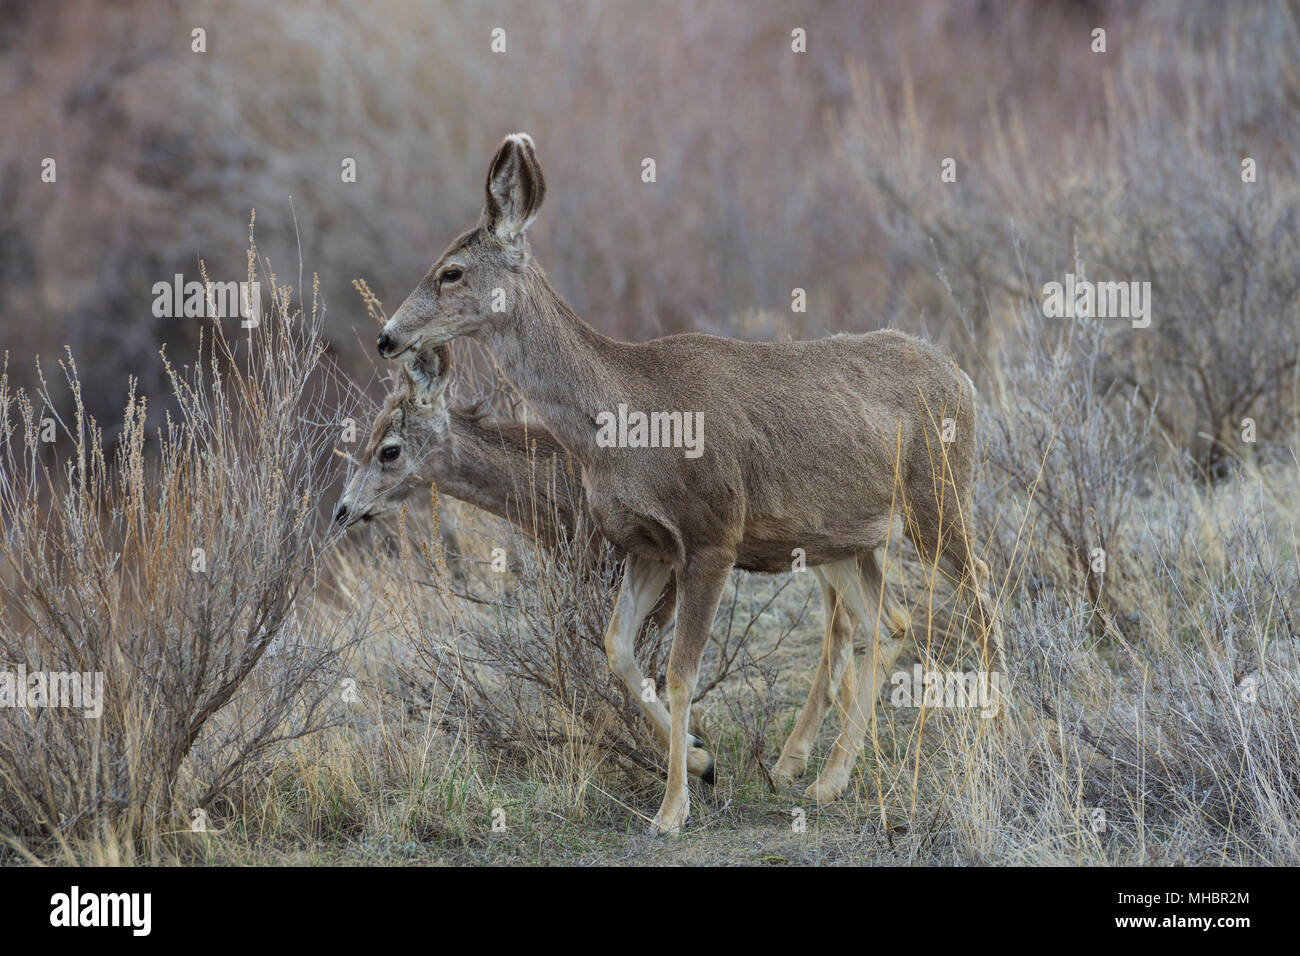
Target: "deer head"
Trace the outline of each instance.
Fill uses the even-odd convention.
[[[506,137],[491,163],[487,179],[485,205],[477,226],[455,239],[386,324],[376,343],[381,357],[392,358],[465,335],[473,335],[496,322],[509,322],[530,257],[525,231],[535,217],[545,194],[545,183],[531,137],[521,132]]]
[[[404,383],[388,395],[346,485],[335,515],[335,522],[345,527],[380,516],[409,496],[427,462],[441,452],[450,439],[450,420],[446,392],[451,370],[450,345],[437,345],[407,353],[403,360]]]

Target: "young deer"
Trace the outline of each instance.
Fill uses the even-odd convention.
[[[629,555],[610,631],[634,635],[673,571],[678,585],[676,623],[666,676],[670,709],[646,708],[669,755],[666,793],[651,829],[677,833],[689,814],[688,773],[703,774],[713,762],[686,733],[699,662],[730,569],[788,572],[796,549],[875,636],[865,654],[832,756],[809,792],[821,802],[837,798],[845,788],[874,713],[874,700],[900,647],[907,619],[886,589],[875,551],[888,543],[897,517],[925,563],[946,563],[970,592],[986,667],[991,667],[1002,636],[988,592],[988,568],[973,552],[969,520],[975,449],[975,390],[968,376],[933,346],[893,330],[799,342],[751,343],[691,333],[636,344],[613,341],[584,323],[552,288],[524,236],[544,198],[545,184],[530,136],[509,135],[490,164],[481,221],[451,244],[387,324],[377,342],[381,355],[393,359],[468,334],[483,342],[556,439],[580,463],[590,508],[604,536]],[[702,413],[708,436],[701,455],[687,455],[680,448],[608,447],[601,421],[621,406],[646,412]]]
[[[556,548],[584,529],[594,529],[579,481],[551,480],[553,474],[566,475],[564,450],[543,427],[486,421],[475,411],[450,407],[445,397],[451,374],[451,350],[446,344],[421,349],[405,364],[403,382],[387,395],[340,499],[334,520],[345,527],[380,516],[408,497],[415,488],[432,482],[442,492],[514,523],[545,547]],[[836,687],[842,687],[854,628],[846,608],[829,588],[823,591],[828,616],[821,668],[773,774],[790,782],[801,774]],[[644,706],[634,647],[625,643],[623,630],[611,630],[605,637],[610,666]],[[675,582],[670,576],[645,627],[653,625],[664,635],[674,614]],[[597,541],[582,541],[594,564],[598,559]]]

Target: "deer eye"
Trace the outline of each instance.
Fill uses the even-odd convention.
[[[458,268],[451,268],[443,271],[440,276],[440,282],[443,284],[449,284],[458,281],[462,276],[462,270]]]
[[[396,459],[401,454],[401,447],[398,445],[392,445],[382,448],[379,454],[380,460],[384,462],[390,462]]]

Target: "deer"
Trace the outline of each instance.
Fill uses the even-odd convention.
[[[690,813],[689,777],[712,772],[713,759],[688,732],[692,695],[724,585],[732,568],[769,573],[789,572],[794,553],[842,598],[869,636],[832,752],[808,792],[821,804],[841,798],[875,715],[874,704],[911,622],[887,588],[877,554],[901,529],[927,566],[947,569],[970,601],[984,668],[993,669],[1001,654],[1002,630],[989,591],[990,568],[975,553],[971,511],[976,450],[976,390],[969,376],[937,347],[896,329],[802,341],[746,342],[691,331],[637,343],[614,340],[585,323],[552,287],[525,234],[541,207],[547,187],[531,136],[507,135],[489,165],[483,209],[475,226],[454,239],[384,326],[376,342],[381,357],[407,362],[422,349],[468,336],[481,343],[558,443],[579,463],[588,506],[602,534],[628,556],[609,628],[614,644],[637,632],[671,574],[677,583],[675,622],[666,674],[668,707],[646,709],[669,759],[663,801],[648,827],[651,833],[679,834]],[[703,416],[702,454],[688,456],[681,448],[601,442],[602,420],[618,407]]]
[[[452,376],[452,357],[449,345],[437,345],[414,352],[395,388],[387,394],[356,459],[334,515],[335,523],[343,529],[384,516],[405,501],[416,487],[433,483],[438,490],[516,525],[543,547],[555,550],[592,527],[579,475],[571,481],[548,480],[554,473],[566,474],[567,454],[543,426],[487,420],[477,407],[452,407],[447,395]],[[830,588],[822,587],[827,613],[821,660],[808,697],[771,773],[779,785],[789,786],[803,774],[818,731],[833,702],[831,693],[852,694],[844,680],[855,626],[844,604]],[[607,633],[606,651],[612,673],[622,679],[636,701],[646,708],[634,647],[624,643],[625,631],[613,628]],[[670,576],[638,637],[666,634],[675,612],[675,581]],[[600,553],[590,540],[579,541],[595,568]]]

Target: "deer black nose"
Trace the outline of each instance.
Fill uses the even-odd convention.
[[[385,332],[380,335],[377,340],[377,345],[379,353],[382,357],[387,358],[391,352],[392,346],[392,338]]]
[[[341,504],[335,514],[334,518],[335,522],[341,525],[345,523],[347,519],[349,511],[346,505]]]

